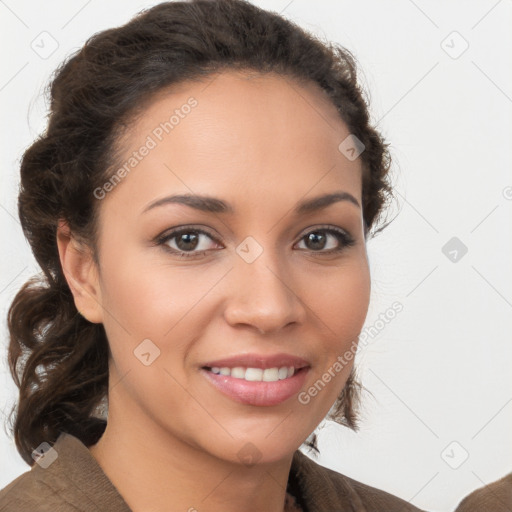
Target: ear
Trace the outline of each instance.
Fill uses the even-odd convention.
[[[75,304],[79,312],[88,320],[93,323],[103,323],[103,312],[101,296],[101,289],[99,285],[99,277],[97,267],[93,259],[91,249],[82,242],[78,241],[71,232],[67,222],[61,219],[58,225],[56,237],[60,260],[66,280],[74,297]]]

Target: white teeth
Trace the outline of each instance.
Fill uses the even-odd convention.
[[[252,381],[261,381],[263,376],[263,370],[259,368],[247,368],[245,374],[245,380]]]
[[[278,373],[278,378],[281,380],[287,378],[288,374],[288,368],[286,367],[280,367]]]
[[[231,369],[231,376],[237,378],[245,378],[245,374],[246,372],[245,368],[241,367],[236,367]]]
[[[287,367],[280,367],[268,368],[264,370],[259,368],[252,368],[236,367],[232,368],[226,367],[213,367],[210,369],[212,373],[219,374],[225,376],[229,376],[249,381],[253,381],[276,382],[293,376],[295,372],[295,368],[293,366]]]
[[[274,382],[279,380],[279,369],[277,368],[268,368],[263,371],[263,373],[262,380],[268,382]]]

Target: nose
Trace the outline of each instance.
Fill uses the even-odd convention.
[[[292,278],[293,274],[289,269],[289,265],[285,262],[278,262],[265,250],[254,262],[248,263],[241,258],[236,258],[235,265],[230,274],[229,296],[224,314],[227,322],[234,327],[249,326],[257,330],[261,334],[276,332],[292,323],[300,324],[304,322],[306,310],[297,282]]]

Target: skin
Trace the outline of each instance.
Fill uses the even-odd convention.
[[[361,205],[361,159],[348,160],[337,147],[350,133],[323,91],[312,83],[301,85],[290,78],[228,71],[202,82],[187,83],[157,97],[131,126],[123,145],[127,159],[156,127],[193,95],[199,103],[100,203],[99,266],[95,266],[88,248],[76,241],[64,221],[58,229],[58,244],[62,265],[79,311],[90,321],[103,323],[111,348],[108,426],[100,441],[89,449],[134,512],[185,511],[282,511],[293,454],[323,419],[343,388],[353,365],[349,363],[305,406],[295,396],[276,406],[255,406],[238,403],[216,390],[198,370],[205,362],[247,352],[270,354],[283,352],[304,358],[311,364],[303,390],[310,388],[356,340],[366,318],[370,297],[370,279],[361,208],[346,200],[298,218],[291,212],[297,201],[340,190],[352,194]],[[159,234],[182,225],[204,228],[213,236],[201,235],[195,257],[176,256],[150,241]],[[231,203],[236,214],[201,212],[180,204],[169,204],[141,213],[154,200],[176,193],[209,194]],[[326,233],[325,248],[309,243],[304,236],[326,225],[346,230],[356,243],[332,255],[324,252],[344,246],[334,235]],[[161,354],[147,367],[133,353],[143,339],[151,339]],[[250,235],[264,250],[250,265],[235,250]],[[250,441],[258,451],[261,459],[251,467],[243,464],[237,453]],[[166,246],[184,250],[183,237],[174,237]]]

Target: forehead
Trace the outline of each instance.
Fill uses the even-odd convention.
[[[200,193],[225,197],[234,204],[238,200],[232,195],[243,196],[244,202],[259,204],[262,194],[272,194],[276,197],[303,196],[342,188],[359,199],[361,194],[361,158],[351,161],[339,150],[339,144],[351,134],[334,106],[322,89],[312,82],[300,83],[292,78],[278,75],[229,71],[216,74],[198,82],[183,82],[154,96],[133,122],[122,141],[123,162],[117,164],[126,164],[131,155],[146,147],[145,154],[130,169],[119,190],[115,194],[136,193],[133,201],[146,204],[156,196],[171,193]]]

